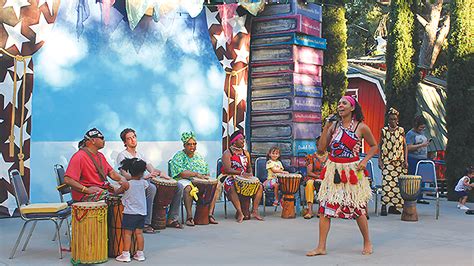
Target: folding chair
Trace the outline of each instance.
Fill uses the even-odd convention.
[[[439,215],[439,191],[437,181],[435,165],[434,161],[428,160],[420,160],[416,166],[415,175],[422,176],[421,187],[421,194],[428,193],[435,193],[436,203],[435,218],[438,219]]]
[[[268,176],[268,172],[266,168],[266,164],[267,160],[265,157],[258,157],[255,162],[255,176],[259,179],[262,184],[266,180]],[[264,188],[263,191],[263,214],[265,217],[266,213],[266,195],[273,195],[274,193],[273,189],[268,189]],[[275,207],[275,212],[277,209],[277,207]]]
[[[53,221],[56,227],[56,234],[58,237],[58,245],[60,258],[62,259],[62,247],[60,237],[60,229],[59,222],[68,218],[71,214],[71,208],[65,203],[43,203],[31,204],[23,182],[22,178],[17,170],[12,170],[10,173],[10,182],[13,186],[14,189],[16,202],[18,207],[21,219],[25,221],[15,244],[11,252],[9,259],[13,259],[26,227],[29,222],[33,222],[33,224],[21,251],[25,251],[34,230],[37,222],[48,220]]]
[[[380,174],[375,173],[374,169],[373,162],[372,160],[369,160],[367,164],[366,168],[369,174],[371,188],[373,192],[375,195],[375,213],[378,217],[378,201],[379,197],[382,193],[382,175]]]
[[[56,175],[57,186],[56,188],[58,191],[61,203],[66,202],[70,207],[73,203],[72,199],[68,201],[65,200],[64,196],[67,195],[71,196],[71,189],[64,181],[65,171],[63,166],[59,164],[55,164],[54,167],[55,177]],[[66,231],[66,235],[70,233],[70,223],[68,219],[65,219],[67,224],[68,228]],[[59,228],[61,229],[64,220],[61,220],[59,224]],[[57,236],[55,231],[55,233],[52,241],[55,241]]]

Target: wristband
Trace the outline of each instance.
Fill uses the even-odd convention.
[[[88,188],[85,186],[83,186],[81,190],[81,193],[85,193],[83,192]]]

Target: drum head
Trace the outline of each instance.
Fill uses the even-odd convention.
[[[235,179],[238,181],[252,183],[258,183],[259,181],[259,179],[258,178],[253,176],[251,177],[235,176]]]
[[[75,202],[77,203],[73,203],[72,206],[80,208],[98,208],[107,206],[108,205],[104,202]]]
[[[177,186],[177,181],[173,179],[167,179],[159,177],[157,178],[152,178],[151,181],[152,182],[158,185],[171,186]]]
[[[195,177],[195,178],[192,179],[192,183],[195,184],[213,184],[217,183],[217,179],[204,179]]]

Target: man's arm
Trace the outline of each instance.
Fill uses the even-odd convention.
[[[114,180],[118,182],[121,181],[127,181],[127,179],[123,176],[119,174],[119,173],[112,169],[111,169],[108,174],[109,177]]]
[[[102,191],[102,189],[98,187],[87,187],[83,185],[69,176],[65,176],[64,179],[64,183],[68,185],[73,189],[76,191],[86,194],[91,194]]]

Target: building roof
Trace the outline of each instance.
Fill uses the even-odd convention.
[[[447,95],[446,90],[447,83],[443,80],[430,76],[428,76],[420,82],[417,94],[418,111],[419,109],[427,121],[427,126],[426,133],[427,137],[433,138],[433,141],[428,148],[429,151],[444,150],[446,149],[447,139],[446,118],[446,111],[445,107]],[[354,78],[360,78],[376,84],[385,102],[385,71],[380,70],[366,65],[361,65],[353,63],[349,63],[347,75],[349,79]]]

